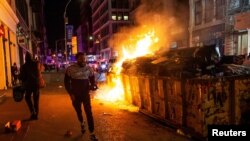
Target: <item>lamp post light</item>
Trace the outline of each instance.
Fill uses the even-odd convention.
[[[69,0],[66,5],[64,11],[64,29],[65,33],[64,31],[65,37],[65,49],[66,53],[65,58],[66,56],[66,63],[68,61],[68,57],[67,52],[68,52],[67,45],[67,40],[66,29],[66,25],[68,22],[68,18],[67,20],[66,14],[67,8],[69,4],[72,0]]]

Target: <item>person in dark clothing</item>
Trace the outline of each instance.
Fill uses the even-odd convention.
[[[18,68],[15,62],[14,62],[12,67],[11,65],[11,70],[12,80],[12,84],[15,85],[17,84],[18,76]]]
[[[94,87],[95,85],[94,72],[91,67],[86,64],[85,55],[82,53],[77,53],[76,57],[77,61],[78,62],[68,67],[66,70],[64,81],[65,87],[70,96],[71,100],[72,100],[72,104],[77,114],[78,119],[81,125],[81,132],[85,134],[85,128],[84,121],[83,119],[81,106],[83,104],[88,124],[88,128],[90,132],[90,139],[96,141],[97,139],[94,133],[94,123],[92,114],[91,105],[90,95],[89,93],[90,87]]]
[[[22,65],[20,69],[20,73],[19,78],[22,82],[22,84],[24,87],[26,91],[25,98],[27,104],[31,114],[30,119],[31,120],[36,120],[38,119],[39,107],[39,81],[38,77],[39,77],[38,63],[32,59],[32,58],[31,54],[27,52],[25,58],[25,64]],[[33,103],[31,97],[31,96],[33,96]]]

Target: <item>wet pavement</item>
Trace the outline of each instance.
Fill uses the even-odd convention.
[[[61,82],[54,82],[49,84],[45,88],[41,90],[40,101],[40,110],[39,119],[32,121],[27,120],[30,116],[28,109],[24,100],[18,103],[13,100],[10,89],[6,91],[6,98],[0,105],[0,141],[75,141],[90,140],[88,130],[85,134],[81,134],[80,127],[76,114],[71,104],[70,99],[65,90]],[[102,101],[94,98],[96,94],[92,92],[92,110],[94,115],[95,129],[95,133],[99,141],[191,141],[191,139],[181,135],[177,134],[175,130],[161,124],[137,111],[135,107],[121,103],[115,103]],[[21,129],[16,132],[10,133],[5,133],[4,126],[7,121],[21,120],[22,125]],[[64,136],[67,130],[72,131],[72,136]],[[96,93],[100,93],[102,88],[100,88]],[[83,110],[83,114],[85,118],[85,114]]]

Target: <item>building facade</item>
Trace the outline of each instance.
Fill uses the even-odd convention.
[[[190,41],[190,46],[196,46],[213,45],[217,45],[220,49],[221,53],[224,54],[225,31],[225,26],[226,4],[227,4],[226,0],[191,0],[189,1],[190,7],[190,21],[189,25]]]
[[[9,88],[7,87],[12,87],[11,67],[15,62],[19,68],[24,62],[24,56],[26,52],[30,52],[36,57],[38,58],[40,53],[40,47],[43,46],[44,34],[44,30],[43,17],[42,12],[43,14],[43,0],[1,0],[0,3],[0,68],[4,71],[0,71],[0,90]]]
[[[16,15],[15,6],[15,1],[13,0],[1,0],[0,3],[0,70],[1,68],[0,75],[0,90],[5,89],[8,87],[12,86],[11,79],[11,66],[14,62],[19,63],[18,50],[18,46],[17,42],[16,37],[17,32],[16,31],[17,25],[19,21]]]
[[[43,13],[44,13],[43,9],[44,5],[44,1],[42,0],[16,0],[16,9],[17,16],[20,22],[19,23],[17,27],[17,37],[19,49],[20,64],[24,64],[24,56],[26,52],[28,52],[32,53],[35,58],[39,60],[43,61],[44,56],[46,49],[46,43],[48,42],[45,42],[46,36],[46,32],[44,24],[44,17]]]
[[[119,28],[123,26],[129,25],[131,22],[129,16],[130,9],[129,6],[129,0],[92,0],[90,6],[91,4],[92,11],[93,41],[93,46],[96,50],[96,54],[99,54],[101,59],[110,59],[116,56],[117,54],[113,47],[109,46],[108,43],[109,40],[114,33],[118,32]]]
[[[247,56],[250,52],[250,0],[228,0],[227,3],[226,23],[226,27],[225,34],[226,32],[225,45],[225,54],[230,55],[245,55]]]
[[[90,5],[91,0],[86,0],[86,1],[81,3],[80,9],[80,15],[81,19],[80,20],[80,24],[78,28],[77,29],[77,37],[78,43],[77,41],[78,46],[78,50],[79,52],[83,52],[89,55],[93,55],[96,54],[96,48],[93,47],[93,43],[92,28],[92,17],[91,19],[92,11]]]
[[[163,0],[163,9],[164,13],[168,15],[170,18],[174,18],[176,22],[176,25],[170,26],[170,39],[168,47],[171,49],[182,48],[189,47],[189,31],[188,33],[189,25],[189,13],[190,9],[189,2],[188,0]],[[172,27],[174,28],[171,28]]]
[[[227,56],[230,55],[243,55],[247,56],[250,51],[250,36],[249,32],[250,24],[249,18],[250,19],[250,0],[190,0],[190,27],[189,25],[190,33],[190,46],[201,46],[214,44],[218,46],[222,54]]]

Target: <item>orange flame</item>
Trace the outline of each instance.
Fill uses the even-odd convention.
[[[140,36],[133,42],[129,41],[130,43],[127,44],[122,46],[123,53],[121,58],[115,65],[116,70],[115,71],[115,76],[112,77],[112,81],[111,83],[112,87],[107,86],[102,88],[102,94],[97,95],[96,98],[101,99],[105,101],[120,103],[119,106],[120,108],[129,110],[130,111],[138,111],[138,107],[135,107],[131,105],[129,106],[125,106],[124,103],[126,102],[124,94],[122,82],[120,77],[120,73],[122,69],[122,64],[125,60],[129,59],[133,59],[142,56],[153,54],[153,50],[149,48],[154,44],[158,42],[159,38],[155,36],[155,32],[153,30],[152,32],[148,32],[147,34]],[[134,50],[133,46],[135,46]]]
[[[102,100],[116,102],[114,101],[126,102],[124,94],[123,87],[120,75],[122,69],[122,65],[125,60],[134,59],[138,57],[149,55],[153,55],[156,51],[160,50],[165,51],[169,50],[166,47],[169,43],[171,31],[174,31],[174,27],[176,29],[177,25],[173,17],[168,17],[168,14],[157,11],[157,13],[153,12],[149,10],[145,11],[139,9],[137,15],[136,13],[137,26],[125,28],[121,29],[118,33],[114,34],[112,38],[109,42],[109,45],[113,47],[114,50],[118,52],[118,60],[116,64],[114,64],[113,69],[114,74],[112,74],[112,83],[109,79],[107,84],[111,84],[109,88],[108,85],[102,96],[99,96]]]

